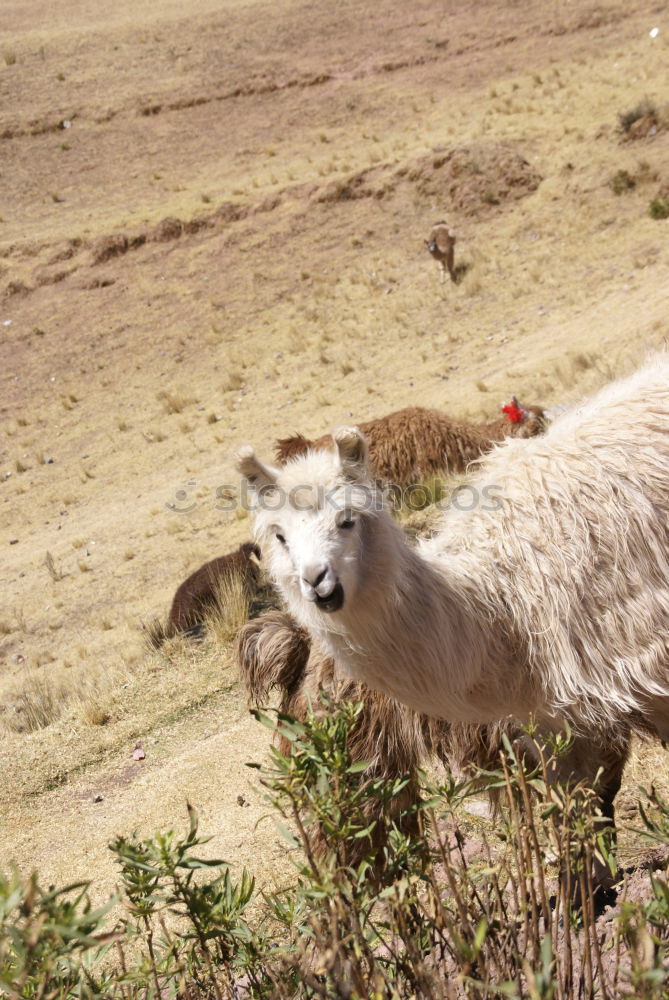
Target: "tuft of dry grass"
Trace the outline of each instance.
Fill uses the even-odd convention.
[[[146,645],[149,650],[157,650],[161,648],[166,639],[165,624],[160,618],[156,617],[147,622],[142,624]]]
[[[244,386],[244,379],[241,371],[234,369],[230,369],[227,374],[222,384],[222,392],[228,392],[237,391]]]
[[[44,563],[51,578],[55,582],[62,580],[66,575],[60,566],[56,565],[54,558],[51,552],[47,551],[45,556]]]
[[[224,647],[231,645],[239,631],[248,620],[250,615],[250,604],[252,595],[245,579],[237,573],[223,577],[218,583],[216,589],[216,607],[207,617],[207,630],[215,645]]]
[[[181,413],[185,409],[190,406],[195,404],[199,401],[196,396],[182,388],[162,389],[155,396],[161,402],[164,412],[168,415]]]
[[[21,733],[32,733],[49,726],[61,716],[63,709],[72,693],[63,677],[56,672],[39,668],[33,668],[23,672],[14,689],[9,691],[4,701],[5,710],[0,716],[0,722],[6,730]]]

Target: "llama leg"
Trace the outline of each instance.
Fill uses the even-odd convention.
[[[456,275],[454,263],[454,248],[455,247],[451,246],[448,253],[447,264],[450,276],[452,282],[456,283]]]
[[[582,737],[575,738],[570,753],[557,762],[554,778],[563,785],[585,780],[590,784],[596,783],[597,800],[598,808],[607,825],[613,829],[611,846],[615,850],[616,838],[614,800],[620,788],[624,769],[629,753],[629,733],[626,740],[606,744]],[[607,863],[602,859],[595,857],[591,874],[595,893],[595,909],[599,912],[615,895],[613,888],[615,880]],[[573,885],[572,897],[576,906],[580,905],[580,891],[578,885]]]
[[[440,277],[440,283],[444,283],[445,281],[445,266],[443,261],[439,261]]]

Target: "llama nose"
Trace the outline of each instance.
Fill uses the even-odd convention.
[[[328,571],[327,567],[320,569],[314,569],[308,568],[303,575],[303,581],[315,590],[316,590],[323,581]]]
[[[304,566],[302,573],[302,592],[304,597],[311,602],[326,597],[331,594],[337,582],[336,576],[329,566],[321,564]]]

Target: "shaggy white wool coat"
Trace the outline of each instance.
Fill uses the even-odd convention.
[[[669,738],[669,359],[662,354],[629,378],[607,386],[591,400],[558,418],[543,438],[505,441],[481,463],[469,482],[477,497],[496,496],[501,503],[480,502],[470,511],[454,508],[445,512],[438,534],[412,549],[386,511],[369,511],[367,503],[346,497],[347,511],[356,524],[342,541],[331,504],[290,505],[256,514],[256,529],[271,572],[292,613],[349,675],[423,713],[453,721],[486,722],[509,714],[556,727],[566,720],[578,730],[631,725]],[[341,491],[355,479],[372,495],[361,456],[362,444],[352,429],[335,432],[338,453],[313,452],[278,471],[261,465],[249,449],[240,454],[239,469],[257,484],[288,490],[297,483]],[[328,569],[328,579],[345,581],[343,607],[329,614],[305,595],[304,580],[319,557]]]

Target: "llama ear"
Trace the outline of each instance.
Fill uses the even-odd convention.
[[[265,488],[269,489],[275,487],[278,470],[261,462],[256,456],[252,447],[247,445],[239,449],[236,458],[236,467],[238,471],[248,482],[254,491],[259,492]]]
[[[357,427],[340,427],[333,431],[333,437],[338,454],[342,470],[347,477],[355,480],[364,479],[367,475],[367,469],[368,449],[366,439]]]

